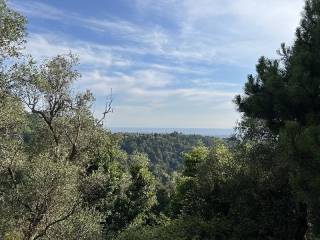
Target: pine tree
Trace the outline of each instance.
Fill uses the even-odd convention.
[[[320,0],[307,0],[305,6],[301,22],[296,31],[296,37],[292,47],[286,47],[283,43],[279,52],[281,58],[276,60],[271,60],[261,56],[256,68],[257,76],[249,75],[245,87],[243,96],[237,96],[235,100],[239,111],[243,113],[245,118],[262,120],[266,125],[275,135],[282,150],[282,159],[288,167],[291,184],[298,192],[297,196],[303,203],[303,205],[307,205],[309,214],[308,218],[314,236],[319,235],[320,219],[320,205],[318,200],[320,196],[320,179],[319,175],[320,167],[320,156],[319,151],[320,143],[319,139],[320,133]]]

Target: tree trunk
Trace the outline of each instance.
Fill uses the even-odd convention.
[[[300,203],[299,206],[298,211],[297,228],[295,235],[295,240],[306,240],[306,234],[308,230],[308,220],[307,205],[303,203]]]

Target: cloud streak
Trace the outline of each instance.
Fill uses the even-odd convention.
[[[298,24],[303,0],[273,0],[267,1],[245,0],[163,0],[159,1],[147,0],[134,0],[130,2],[131,18],[120,12],[109,12],[103,15],[86,15],[45,4],[39,0],[23,1],[12,0],[11,6],[31,18],[39,19],[56,28],[45,29],[35,24],[28,40],[27,51],[38,59],[55,56],[56,54],[73,52],[80,57],[82,78],[76,87],[81,89],[91,88],[98,98],[97,110],[103,105],[101,99],[112,87],[115,95],[116,113],[110,121],[113,126],[185,127],[232,127],[239,116],[235,111],[232,101],[234,95],[240,92],[247,73],[252,70],[256,60],[261,55],[275,57],[275,51],[282,42],[291,42],[295,28]],[[75,35],[77,29],[82,33],[81,41]],[[59,28],[67,29],[66,33],[56,32]],[[129,5],[128,1],[119,1]]]

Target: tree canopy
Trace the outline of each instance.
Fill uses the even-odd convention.
[[[92,112],[91,107],[95,100],[90,90],[75,92],[73,83],[81,77],[77,69],[78,59],[74,54],[58,55],[42,62],[22,53],[26,37],[26,19],[18,13],[8,8],[5,1],[0,0],[0,239],[34,240],[39,239],[179,239],[183,240],[206,239],[246,239],[291,240],[320,239],[320,174],[319,136],[320,130],[320,0],[307,0],[300,25],[296,32],[296,37],[292,47],[281,45],[278,59],[259,58],[255,75],[249,75],[242,95],[236,96],[235,102],[243,117],[236,129],[236,135],[228,140],[196,136],[186,136],[176,133],[167,135],[155,134],[149,135],[113,134],[103,126],[103,119],[108,112],[110,103],[100,119],[96,119]]]

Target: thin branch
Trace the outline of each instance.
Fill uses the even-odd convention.
[[[113,111],[112,105],[113,101],[112,89],[111,87],[111,91],[109,97],[108,95],[106,100],[105,107],[105,108],[102,114],[103,115],[101,119],[96,123],[101,124],[102,124],[102,123],[105,119],[107,114],[112,113]]]
[[[76,202],[72,208],[69,213],[68,213],[64,216],[48,224],[38,235],[33,238],[33,240],[39,239],[40,238],[44,236],[45,236],[45,235],[49,228],[56,224],[58,224],[58,223],[63,221],[67,219],[74,214],[78,205],[78,201],[77,204]]]

